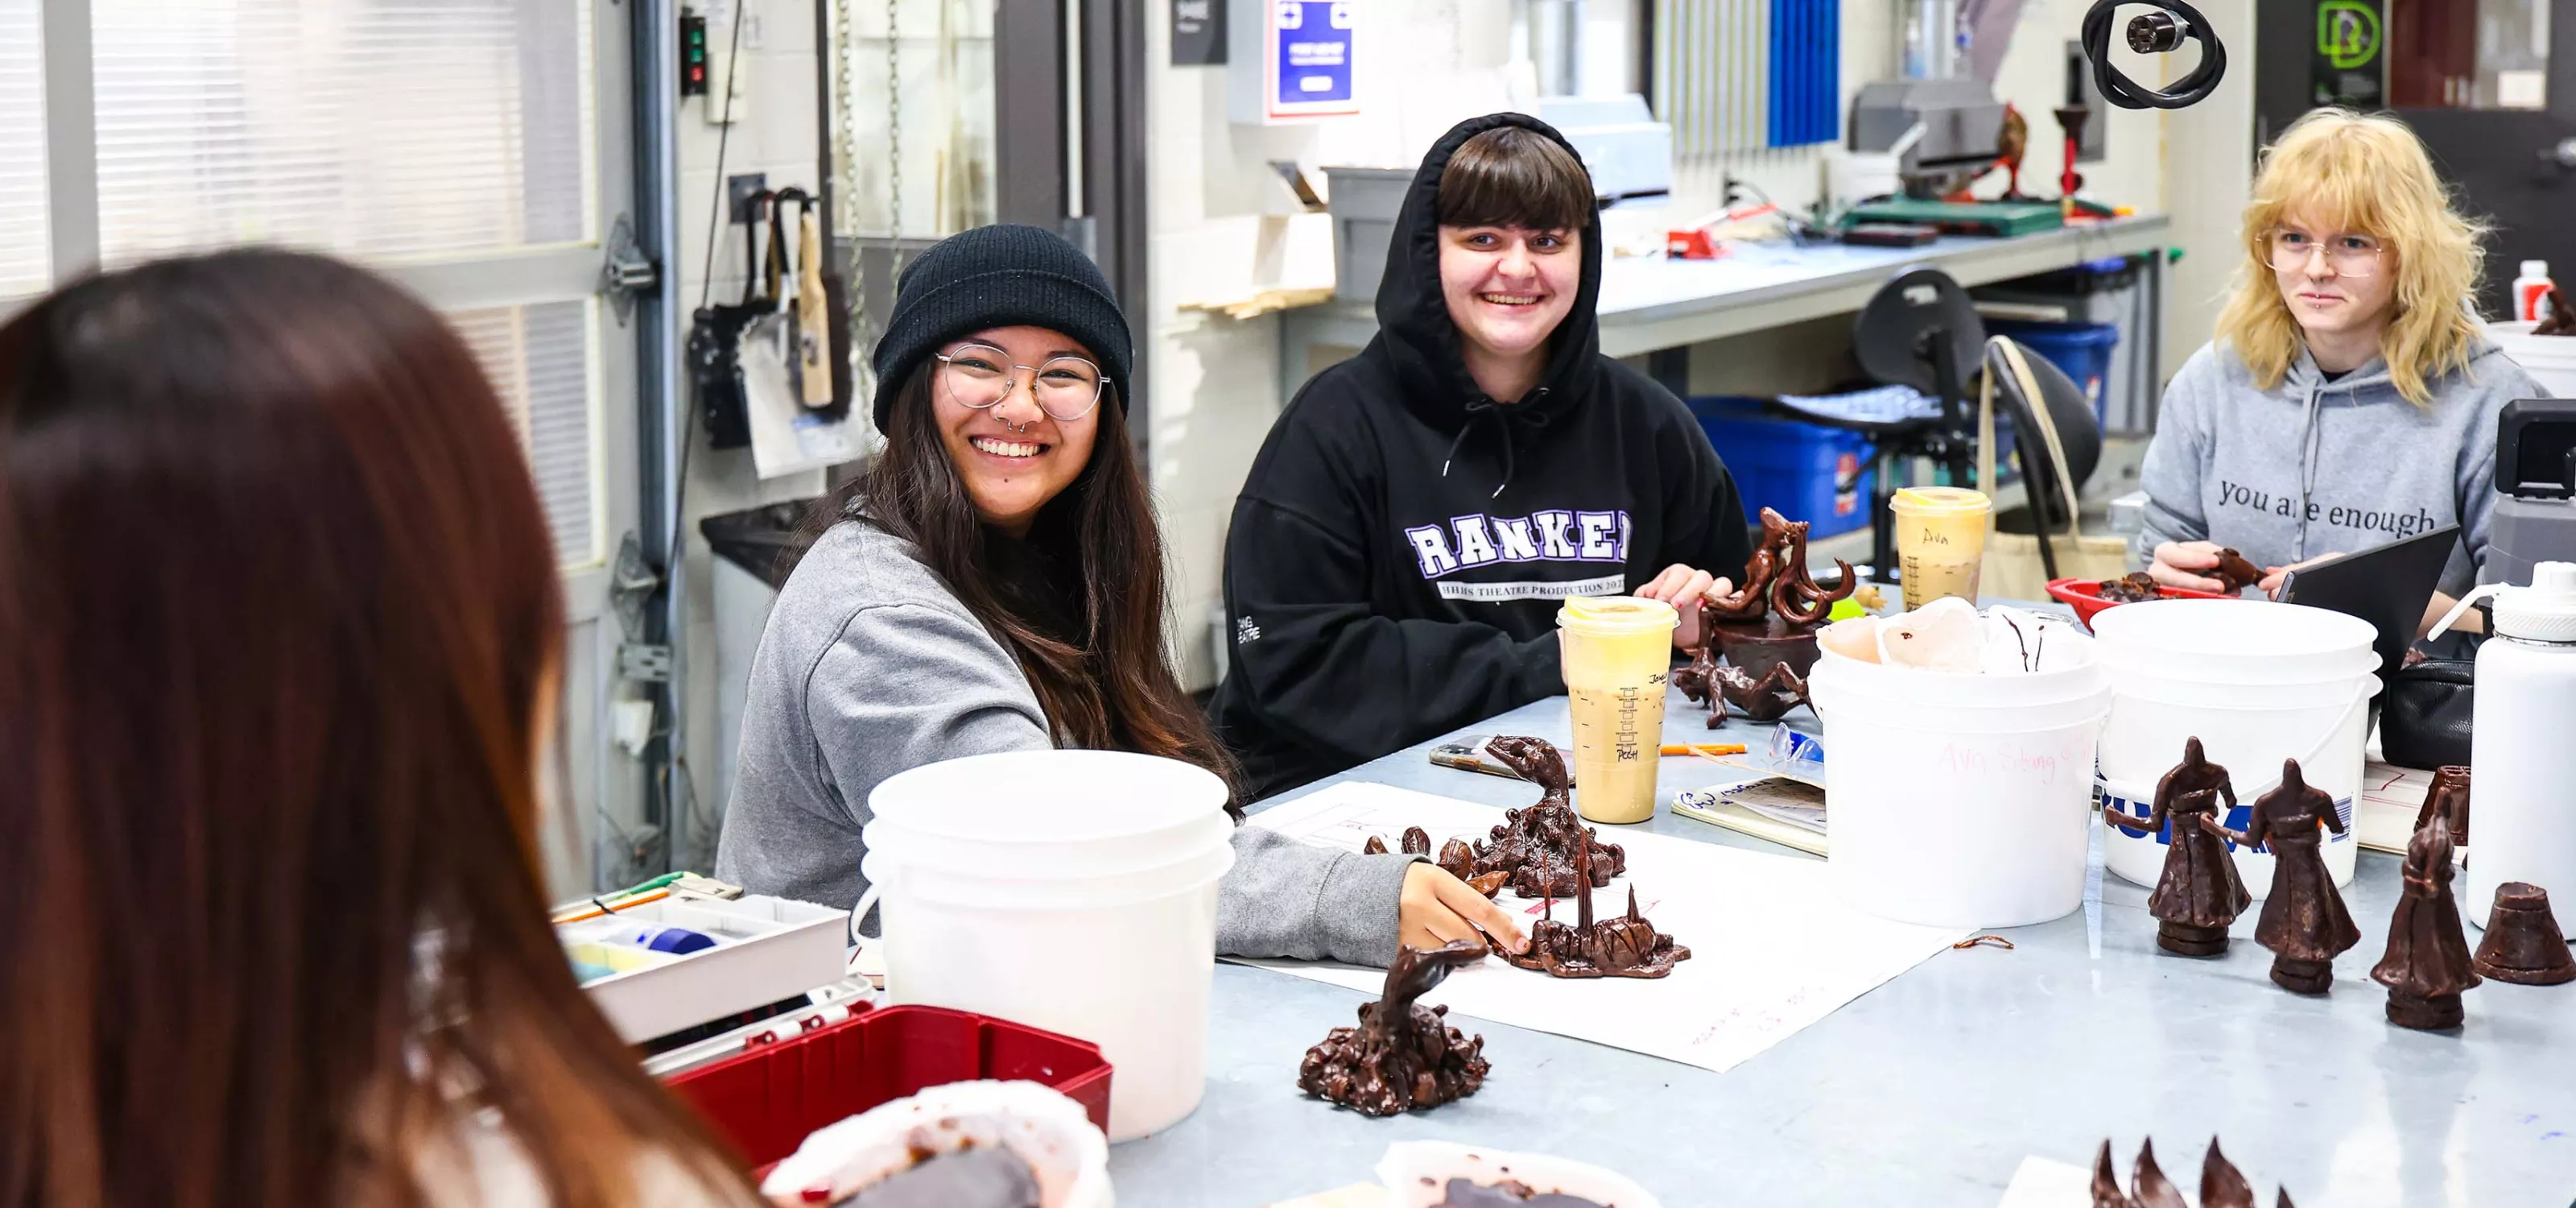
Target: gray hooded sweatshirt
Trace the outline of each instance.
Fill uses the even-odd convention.
[[[882,780],[908,768],[967,755],[1052,747],[1048,723],[1018,663],[906,543],[860,518],[830,528],[799,563],[775,605],[754,661],[741,728],[736,779],[720,838],[714,875],[754,892],[848,908],[868,887],[860,870],[869,794]],[[1217,947],[1229,956],[1333,959],[1383,967],[1395,956],[1401,887],[1414,856],[1371,856],[1301,843],[1261,828],[1239,826],[1232,837],[1237,861],[1220,885]]]
[[[2279,386],[2259,390],[2243,360],[2220,342],[2200,348],[2168,385],[2140,481],[2150,500],[2132,552],[2143,566],[2159,543],[2204,540],[2234,548],[2259,567],[2275,567],[2336,553],[2357,553],[2451,524],[2463,529],[2438,588],[2456,597],[2474,584],[2488,545],[2498,413],[2511,399],[2545,397],[2547,392],[2496,346],[2481,339],[2466,370],[2431,380],[2431,404],[2419,407],[2403,398],[2380,359],[2329,382],[2304,349]]]

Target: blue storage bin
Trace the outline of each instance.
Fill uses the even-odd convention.
[[[1766,412],[1764,400],[1731,396],[1691,398],[1687,403],[1736,482],[1749,521],[1766,505],[1790,519],[1810,522],[1810,539],[1836,535],[1866,526],[1870,519],[1874,450],[1870,441],[1858,433],[1776,417]]]
[[[2095,411],[2098,424],[2105,416],[2105,383],[2109,376],[2114,349],[2120,340],[2118,326],[2110,324],[2043,322],[1993,319],[1986,322],[1988,334],[2008,336],[2058,366],[2083,391]]]

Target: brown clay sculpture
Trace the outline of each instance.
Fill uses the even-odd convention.
[[[2180,1191],[2154,1162],[2151,1140],[2144,1141],[2133,1166],[2131,1189],[2126,1195],[2121,1190],[2112,1164],[2110,1142],[2106,1139],[2097,1152],[2091,1186],[2093,1208],[2190,1208]],[[2200,1193],[2201,1208],[2255,1208],[2255,1193],[2249,1181],[2222,1153],[2215,1137],[2204,1157]],[[2293,1208],[2285,1187],[2277,1190],[2276,1208]]]
[[[2219,550],[2219,563],[2209,572],[2209,576],[2219,581],[2225,594],[2234,595],[2242,592],[2244,588],[2257,584],[2264,578],[2263,572],[2232,547]]]
[[[2219,825],[2219,800],[2231,811],[2238,803],[2226,768],[2207,761],[2199,738],[2188,739],[2183,762],[2160,778],[2148,818],[2142,820],[2105,808],[2104,821],[2131,831],[2153,834],[2171,824],[2166,857],[2148,905],[2150,913],[2160,921],[2158,947],[2179,955],[2200,957],[2223,955],[2228,943],[2227,928],[2252,900],[2240,880]]]
[[[2341,833],[2345,830],[2330,795],[2305,783],[2298,761],[2286,760],[2279,786],[2255,800],[2247,830],[2241,834],[2212,824],[2226,839],[2244,846],[2265,845],[2275,860],[2273,882],[2258,921],[2256,942],[2276,955],[2270,977],[2283,988],[2302,994],[2322,994],[2331,986],[2333,957],[2358,944],[2360,936],[2322,860],[2322,830]]]
[[[2159,586],[2148,572],[2140,571],[2119,578],[2100,581],[2097,586],[2098,598],[2115,603],[2134,603],[2150,601],[2162,598]]]
[[[2386,952],[2372,972],[2373,979],[2390,988],[2386,1014],[2392,1024],[2418,1030],[2444,1030],[2461,1026],[2465,1018],[2460,993],[2480,983],[2453,893],[2453,847],[2447,826],[2438,817],[2415,831],[2404,860],[2402,894],[2392,918]]]
[[[1554,977],[1574,979],[1609,977],[1660,978],[1669,974],[1675,964],[1690,957],[1689,949],[1676,944],[1671,936],[1660,933],[1639,912],[1632,884],[1626,915],[1596,922],[1593,914],[1590,854],[1579,851],[1575,878],[1578,922],[1571,926],[1553,920],[1553,898],[1546,900],[1545,915],[1532,929],[1528,951],[1503,956],[1516,967],[1544,972]]]
[[[2550,313],[2535,324],[2529,334],[2552,336],[2576,336],[2576,309],[2572,309],[2560,287],[2553,285],[2548,295],[2552,306]]]
[[[2423,800],[2415,826],[2420,829],[2431,817],[2440,816],[2447,820],[2451,842],[2457,847],[2469,845],[2472,780],[2471,768],[2464,766],[2446,766],[2437,770]]]
[[[2509,882],[2499,886],[2483,939],[2472,962],[2477,974],[2511,984],[2545,986],[2576,981],[2576,961],[2553,914],[2546,889],[2526,883]]]
[[[1569,802],[1569,781],[1561,751],[1540,738],[1512,736],[1490,739],[1486,748],[1523,779],[1539,785],[1544,793],[1539,802],[1525,809],[1507,811],[1505,823],[1492,828],[1490,843],[1476,845],[1470,883],[1490,874],[1502,874],[1518,896],[1525,898],[1572,897],[1578,880],[1577,855],[1583,855],[1591,886],[1605,886],[1625,869],[1624,850],[1617,844],[1600,842],[1592,829],[1584,826]]]
[[[1833,588],[1822,587],[1811,576],[1807,562],[1808,521],[1790,521],[1767,507],[1761,511],[1762,534],[1735,590],[1701,604],[1701,631],[1705,639],[1688,666],[1674,673],[1673,680],[1690,700],[1710,706],[1709,728],[1722,727],[1728,703],[1755,720],[1773,720],[1806,701],[1803,678],[1817,656],[1813,632],[1827,620],[1835,604],[1855,593],[1859,580],[1848,562],[1836,560],[1841,578]],[[1720,675],[1720,659],[1733,664],[1738,676],[1732,680]],[[1776,709],[1767,719],[1760,713]]]
[[[1446,842],[1434,864],[1488,898],[1493,898],[1510,879],[1508,874],[1499,872],[1479,874],[1474,870],[1474,850],[1463,840],[1454,838]],[[1408,828],[1402,836],[1400,851],[1408,855],[1431,856],[1429,834],[1418,826]],[[1383,836],[1373,836],[1364,843],[1363,854],[1387,854],[1388,850]]]
[[[1360,1005],[1357,1027],[1334,1028],[1323,1041],[1307,1050],[1297,1083],[1304,1092],[1376,1117],[1433,1107],[1464,1098],[1479,1089],[1491,1066],[1481,1055],[1482,1037],[1470,1038],[1445,1022],[1446,1006],[1423,1007],[1416,1001],[1455,969],[1473,965],[1488,953],[1484,944],[1464,939],[1432,951],[1403,947],[1389,967],[1381,999]]]
[[[1592,1200],[1557,1192],[1541,1192],[1524,1183],[1508,1179],[1492,1185],[1480,1185],[1467,1178],[1452,1178],[1444,1185],[1442,1201],[1433,1208],[1616,1208]]]

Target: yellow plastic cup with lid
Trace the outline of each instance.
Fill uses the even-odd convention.
[[[1663,718],[1678,611],[1667,602],[1633,597],[1592,597],[1566,600],[1559,613],[1561,667],[1568,691],[1573,734],[1574,805],[1584,818],[1598,823],[1623,824],[1647,821],[1655,812]]]
[[[1981,491],[1951,487],[1906,487],[1896,492],[1891,503],[1905,608],[1910,611],[1943,596],[1957,596],[1973,602],[1977,599],[1985,538],[1993,513],[1993,501]]]

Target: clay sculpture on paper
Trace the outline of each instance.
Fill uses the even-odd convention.
[[[2473,959],[2474,971],[2485,977],[2512,984],[2544,986],[2576,981],[2576,961],[2553,914],[2546,889],[2526,883],[2510,882],[2499,885],[2483,939]]]
[[[2447,820],[2451,842],[2457,847],[2467,846],[2469,841],[2472,782],[2471,768],[2464,766],[2445,766],[2436,771],[2423,800],[2415,826],[2420,829],[2432,817],[2439,816]]]
[[[1709,729],[1724,725],[1727,703],[1755,720],[1773,720],[1806,701],[1804,678],[1818,657],[1814,631],[1826,621],[1836,603],[1855,594],[1859,581],[1848,562],[1836,560],[1841,578],[1832,589],[1813,580],[1807,564],[1808,522],[1788,520],[1767,507],[1761,511],[1762,534],[1735,590],[1701,603],[1701,631],[1705,638],[1688,666],[1674,673],[1673,680],[1690,700],[1710,706]],[[1733,665],[1734,677],[1724,676],[1720,658]]]
[[[1475,873],[1473,850],[1463,839],[1451,838],[1442,848],[1434,864],[1488,898],[1492,898],[1509,879],[1509,874],[1497,872]],[[1432,855],[1429,834],[1418,826],[1408,828],[1402,836],[1400,850],[1403,854],[1427,856]],[[1388,850],[1383,836],[1373,836],[1364,844],[1363,854],[1387,854]]]
[[[2372,971],[2373,979],[2390,988],[2386,1014],[2392,1024],[2417,1030],[2444,1030],[2461,1026],[2465,1018],[2460,993],[2480,983],[2453,893],[2453,849],[2448,826],[2437,817],[2415,831],[2404,860],[2402,894],[2392,918],[2385,956]]]
[[[2270,977],[2285,989],[2304,994],[2322,994],[2332,985],[2332,959],[2359,943],[2360,936],[2323,861],[2321,828],[2339,834],[2345,831],[2330,795],[2307,784],[2297,760],[2286,760],[2280,785],[2256,800],[2246,832],[2239,833],[2211,824],[2224,837],[2243,846],[2267,845],[2275,860],[2273,881],[2258,921],[2257,943],[2276,954]]]
[[[2106,1139],[2098,1150],[2091,1185],[2093,1208],[2190,1208],[2179,1189],[2164,1175],[2154,1160],[2151,1139],[2143,1142],[2133,1165],[2131,1188],[2126,1195],[2121,1191],[2111,1159],[2111,1143]],[[2255,1208],[2256,1200],[2252,1185],[2221,1151],[2214,1137],[2204,1158],[2200,1192],[2200,1208]],[[2285,1187],[2277,1189],[2276,1208],[2293,1208]]]
[[[1540,738],[1494,737],[1485,747],[1520,777],[1542,787],[1543,797],[1531,807],[1507,811],[1505,823],[1492,828],[1490,842],[1475,846],[1470,884],[1490,874],[1502,873],[1517,895],[1524,898],[1571,897],[1576,890],[1578,853],[1586,857],[1591,886],[1605,886],[1625,869],[1624,851],[1619,845],[1601,842],[1569,804],[1569,781],[1561,751]]]
[[[2227,950],[2227,928],[2250,903],[2219,826],[2221,799],[2229,811],[2236,807],[2236,797],[2225,767],[2208,762],[2199,738],[2188,739],[2183,762],[2160,778],[2148,818],[2141,820],[2107,808],[2102,812],[2106,822],[2134,832],[2153,833],[2171,825],[2166,857],[2149,902],[2149,912],[2160,921],[2158,945],[2166,951],[2185,956],[2217,956]]]
[[[1510,964],[1561,978],[1582,979],[1606,977],[1659,978],[1668,975],[1675,964],[1690,957],[1690,950],[1676,944],[1671,936],[1660,933],[1639,912],[1632,884],[1626,915],[1596,923],[1593,913],[1590,855],[1580,852],[1575,876],[1578,922],[1571,926],[1552,919],[1553,897],[1545,902],[1545,917],[1533,927],[1527,952],[1503,955]]]
[[[1453,971],[1483,960],[1488,948],[1474,940],[1461,940],[1432,951],[1403,947],[1389,967],[1380,1000],[1360,1005],[1358,1026],[1336,1028],[1304,1055],[1297,1083],[1302,1091],[1375,1117],[1438,1106],[1476,1093],[1491,1067],[1481,1055],[1482,1036],[1470,1038],[1445,1022],[1446,1006],[1422,1006],[1416,1001]]]

